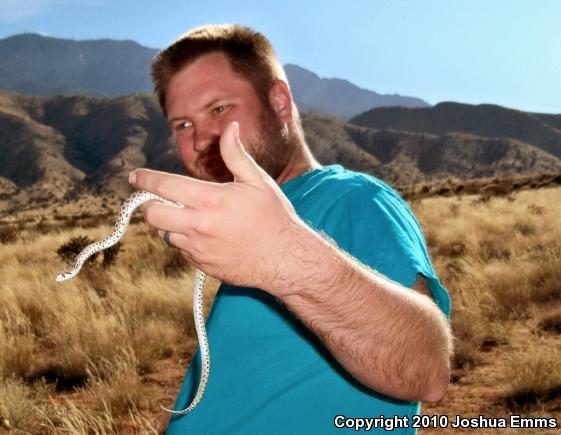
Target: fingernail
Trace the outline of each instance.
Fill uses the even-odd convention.
[[[163,238],[165,233],[166,232],[162,230],[158,230],[158,233],[161,238]]]
[[[237,142],[238,140],[239,142],[239,124],[235,121],[233,122],[234,126],[234,136]]]
[[[129,182],[130,184],[134,184],[136,181],[136,171],[133,171],[129,173]]]

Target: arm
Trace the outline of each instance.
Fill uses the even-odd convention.
[[[366,386],[390,396],[406,400],[437,401],[443,396],[449,381],[451,341],[448,322],[440,310],[427,296],[403,287],[366,267],[309,229],[300,226],[291,240],[295,241],[289,263],[282,264],[286,270],[270,289],[271,294],[282,295],[280,299],[318,336],[341,365]],[[421,280],[416,287],[423,287]]]

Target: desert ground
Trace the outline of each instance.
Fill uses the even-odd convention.
[[[7,216],[0,223],[0,428],[5,433],[43,433],[148,434],[164,432],[168,417],[159,406],[171,406],[196,347],[191,298],[194,271],[177,250],[167,247],[137,214],[119,248],[99,257],[73,280],[57,284],[54,278],[87,241],[100,240],[111,233],[116,210],[83,211],[66,209],[61,211]],[[500,192],[477,194],[413,197],[408,201],[421,223],[438,276],[451,293],[452,305],[451,323],[456,341],[451,383],[445,398],[436,404],[422,404],[423,415],[447,416],[450,423],[457,417],[507,418],[511,416],[554,418],[561,426],[561,226],[561,187],[545,187],[508,193]],[[439,429],[430,426],[419,433],[497,433],[499,429]],[[558,429],[501,429],[500,433],[558,434]],[[207,314],[219,283],[212,280],[207,284],[205,305]]]

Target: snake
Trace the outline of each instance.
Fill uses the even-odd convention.
[[[142,190],[136,190],[123,203],[118,214],[112,234],[102,240],[89,244],[77,255],[71,269],[57,274],[55,280],[61,282],[74,278],[80,271],[86,260],[91,256],[114,245],[122,239],[129,225],[130,219],[135,209],[147,201],[153,200],[180,208],[185,208],[182,204],[165,199],[153,193]],[[160,406],[164,411],[174,414],[181,415],[191,412],[199,403],[204,395],[210,372],[210,354],[203,313],[203,294],[206,274],[197,268],[196,272],[193,293],[193,314],[202,362],[201,375],[197,391],[194,398],[188,406],[181,410],[173,410]]]

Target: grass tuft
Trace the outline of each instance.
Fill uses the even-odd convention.
[[[509,379],[510,389],[504,397],[504,402],[507,408],[513,411],[520,411],[527,410],[553,400],[561,396],[561,361],[554,356],[532,355],[525,355],[513,360],[507,371],[507,376]]]

